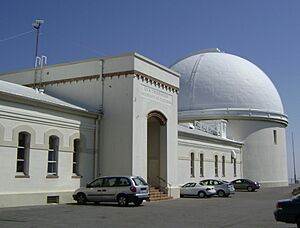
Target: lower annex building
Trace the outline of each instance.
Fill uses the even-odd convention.
[[[205,178],[219,178],[229,180],[242,177],[257,180],[264,186],[282,186],[288,184],[285,132],[288,120],[284,112],[281,100],[276,89],[268,77],[256,66],[248,61],[237,56],[221,52],[217,49],[209,49],[188,56],[178,61],[169,69],[139,54],[135,53],[49,66],[4,74],[0,74],[0,157],[1,183],[5,183],[0,190],[0,207],[45,204],[54,200],[61,203],[72,202],[72,194],[74,190],[100,175],[140,175],[152,185],[166,187],[172,197],[179,197],[179,186],[188,181],[198,181]]]

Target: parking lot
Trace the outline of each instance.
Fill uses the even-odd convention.
[[[237,192],[233,196],[226,198],[213,197],[208,199],[188,198],[184,198],[158,202],[146,202],[142,206],[138,207],[131,206],[127,207],[119,207],[115,204],[103,204],[97,205],[93,204],[81,205],[72,204],[64,205],[53,205],[29,207],[7,208],[0,209],[0,227],[6,228],[13,227],[27,228],[40,227],[240,227],[297,227],[293,224],[277,223],[274,219],[273,213],[277,199],[289,198],[293,187],[282,187],[278,188],[265,188],[255,192]]]

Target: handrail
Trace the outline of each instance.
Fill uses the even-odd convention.
[[[169,196],[173,196],[171,194],[172,185],[164,179],[162,177],[158,176],[156,176],[159,180],[163,182],[167,185],[167,189],[170,189],[170,194],[167,195]],[[169,193],[169,190],[168,192]]]
[[[160,194],[159,196],[161,200],[162,197],[162,193],[163,189],[159,182],[152,179],[153,178],[147,177],[148,183],[149,186],[152,187],[157,187],[158,186],[160,191],[159,190]],[[153,184],[154,182],[157,186],[152,186],[154,185],[149,184],[149,179]]]

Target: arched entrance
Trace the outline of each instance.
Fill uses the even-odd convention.
[[[147,127],[147,173],[148,183],[152,186],[161,187],[162,180],[167,180],[167,120],[165,116],[161,113],[157,111],[153,111],[148,114]]]

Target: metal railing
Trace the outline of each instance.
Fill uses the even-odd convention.
[[[170,196],[171,198],[171,193],[172,185],[166,181],[166,180],[159,176],[156,176],[155,180],[154,178],[152,178],[148,177],[148,183],[150,187],[154,187],[159,189],[161,194],[160,193],[160,198],[162,198],[162,193],[167,194],[169,198]]]

